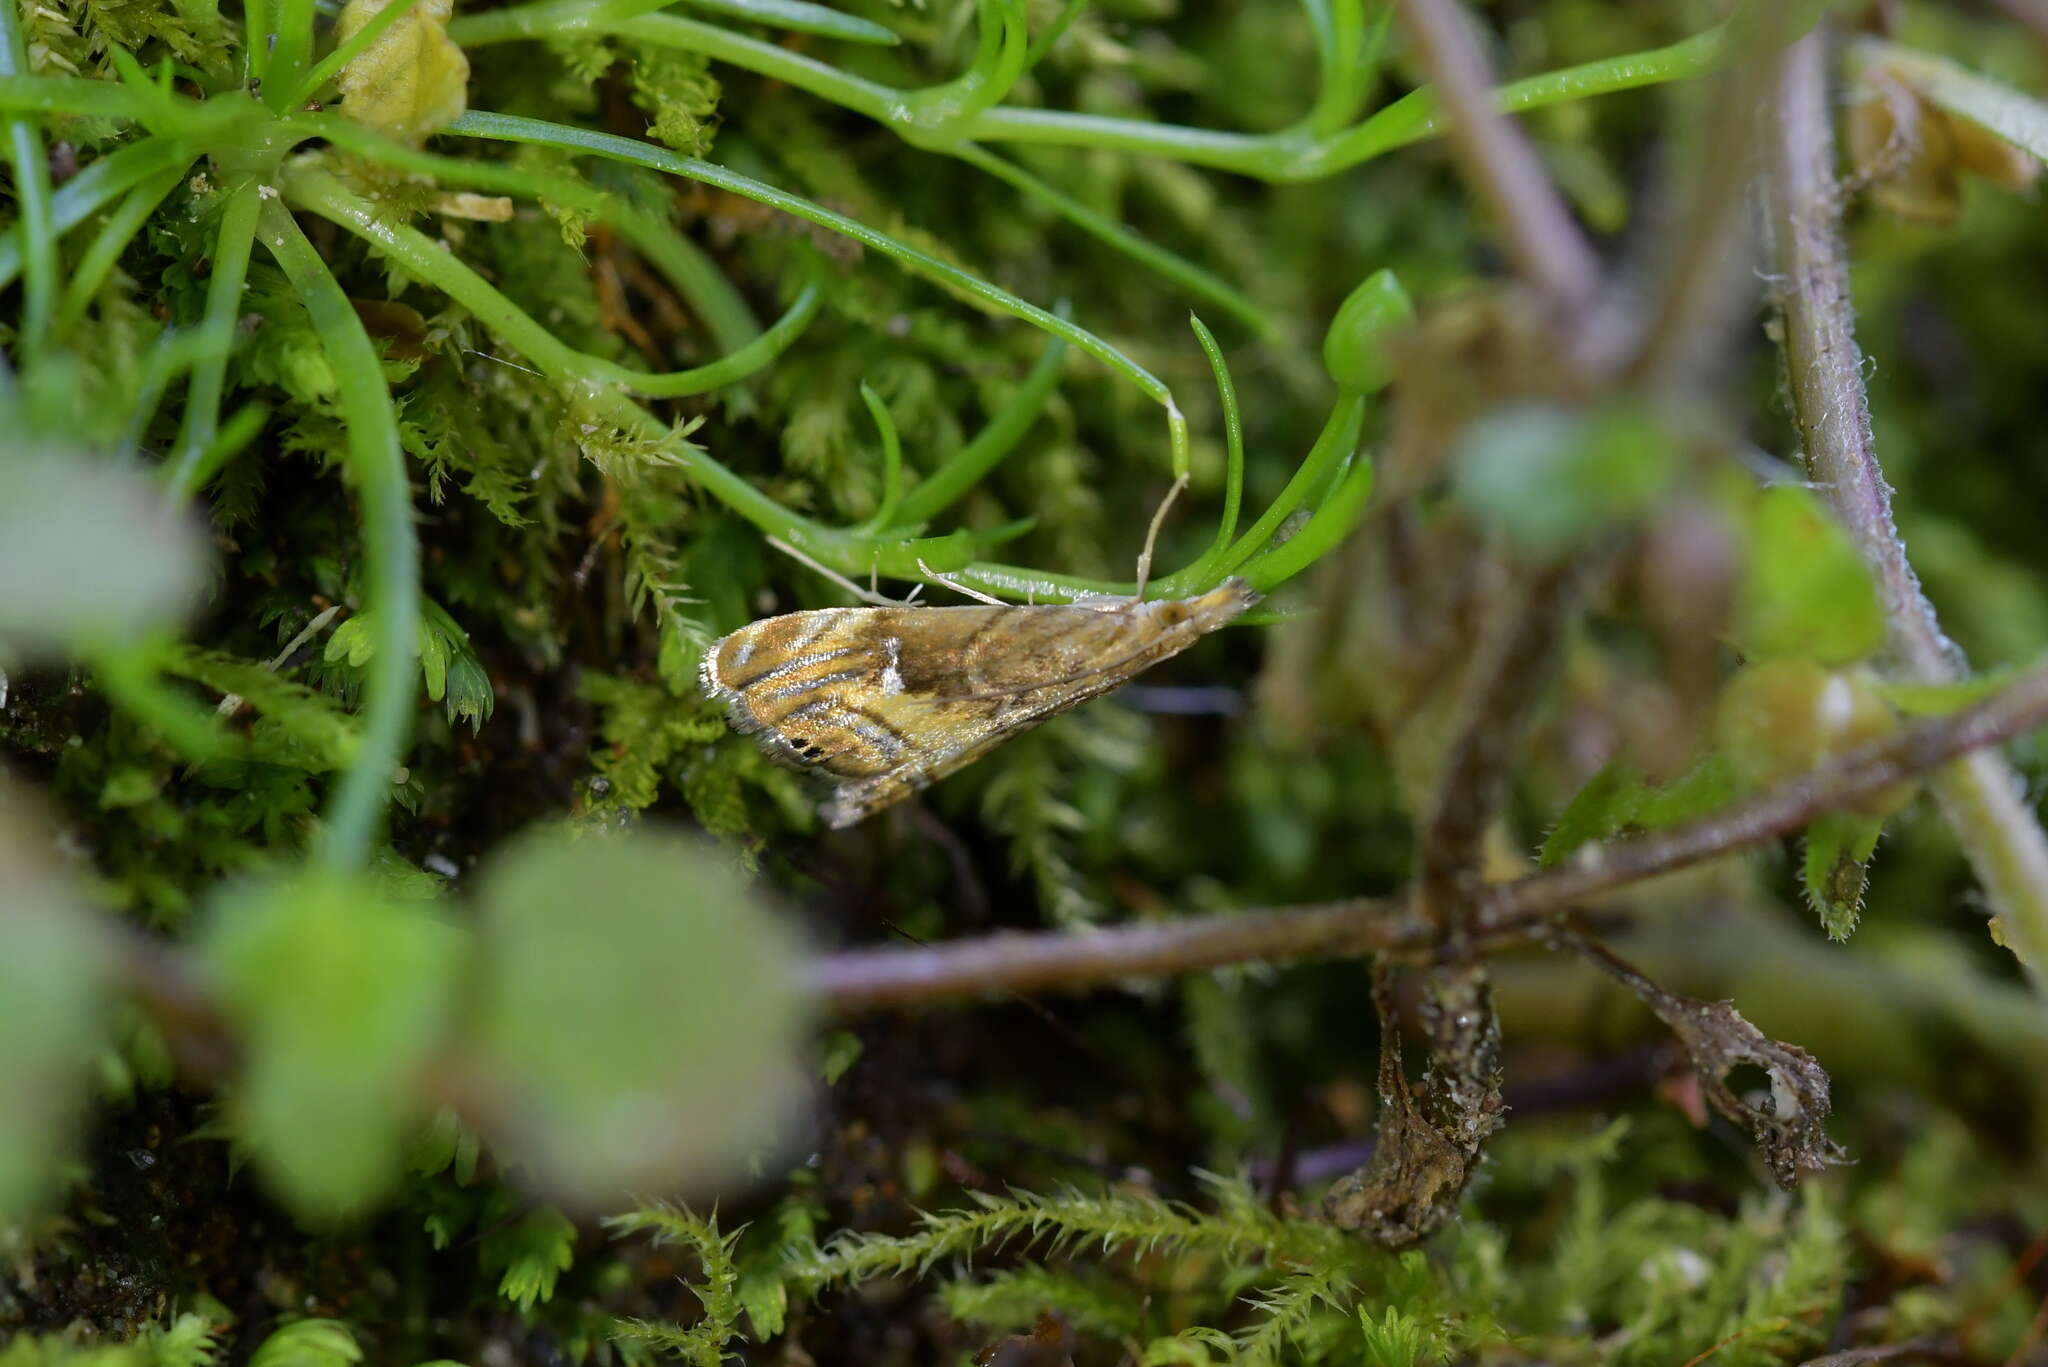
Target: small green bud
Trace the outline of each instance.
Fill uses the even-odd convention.
[[[1342,303],[1326,333],[1323,349],[1325,367],[1339,388],[1348,392],[1373,393],[1383,389],[1392,377],[1385,343],[1389,336],[1414,324],[1414,306],[1392,271],[1383,269],[1367,277]]]

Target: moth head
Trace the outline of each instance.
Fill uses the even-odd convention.
[[[1203,634],[1225,624],[1259,601],[1260,595],[1241,580],[1232,579],[1206,594],[1182,599],[1159,599],[1145,605],[1157,626],[1170,631],[1188,630],[1195,635]]]

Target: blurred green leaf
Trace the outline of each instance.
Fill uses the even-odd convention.
[[[1877,680],[1871,685],[1886,703],[1907,716],[1941,716],[1963,710],[1987,699],[2013,681],[2019,670],[2008,668],[1975,675],[1967,680],[1950,683],[1930,683],[1905,680]]]
[[[770,1138],[800,1092],[805,1020],[794,938],[749,893],[725,856],[697,840],[651,830],[577,838],[555,829],[531,836],[493,861],[477,892],[483,941],[471,1044],[501,1093],[502,1148],[528,1158],[541,1175],[570,1194],[606,1201],[635,1186],[701,1184],[725,1175]]]
[[[283,1325],[268,1336],[249,1359],[249,1367],[341,1367],[361,1361],[364,1355],[347,1324],[333,1319],[306,1319]]]
[[[239,889],[221,900],[200,945],[245,1051],[245,1061],[235,1097],[241,1136],[256,1150],[260,1168],[283,1199],[302,1216],[325,1221],[363,1211],[396,1179],[418,1103],[418,1073],[445,1035],[464,937],[420,904],[388,900],[373,880],[308,873],[290,880]]]
[[[73,448],[11,444],[0,456],[0,610],[0,654],[45,658],[119,646],[185,616],[207,585],[209,551],[202,529],[185,515],[164,511],[160,492],[141,471]]]
[[[835,1084],[861,1056],[864,1046],[859,1036],[850,1030],[836,1030],[823,1041],[823,1056],[818,1065],[818,1076],[828,1086]]]
[[[1842,665],[1868,656],[1884,642],[1885,629],[1881,606],[1867,570],[1853,543],[1811,490],[1796,486],[1778,486],[1762,490],[1753,507],[1746,571],[1740,591],[1734,630],[1736,648],[1752,659],[1794,658]]]
[[[1543,558],[1562,554],[1598,532],[1638,517],[1655,503],[1677,472],[1677,451],[1671,434],[1645,409],[1625,402],[1586,412],[1556,403],[1525,401],[1503,405],[1470,424],[1459,437],[1453,455],[1462,500],[1483,519],[1498,527],[1523,550]]]
[[[0,786],[0,1227],[26,1213],[49,1192],[54,1168],[89,1083],[89,1066],[102,1045],[101,999],[107,967],[105,946],[96,927],[38,856],[20,800]]]

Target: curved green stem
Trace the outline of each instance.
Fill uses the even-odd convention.
[[[864,379],[859,386],[860,395],[876,426],[882,449],[883,463],[883,489],[877,510],[868,523],[869,527],[879,529],[894,526],[898,507],[903,493],[903,466],[900,436],[889,410],[879,394]]]
[[[1234,385],[1220,347],[1211,332],[1199,318],[1191,314],[1190,323],[1211,366],[1217,387],[1226,436],[1226,474],[1224,506],[1215,537],[1209,550],[1187,573],[1200,580],[1221,560],[1235,534],[1241,508],[1244,467],[1244,450],[1241,414]]]
[[[902,41],[893,31],[871,21],[803,0],[683,0],[693,8],[759,25],[873,46],[896,46]]]
[[[1366,401],[1363,395],[1346,392],[1339,397],[1308,455],[1263,515],[1221,557],[1206,556],[1195,566],[1159,581],[1161,595],[1182,596],[1207,590],[1236,572],[1263,549],[1291,515],[1325,485],[1355,447],[1362,430]]]
[[[84,314],[122,254],[148,217],[181,180],[183,168],[174,168],[132,188],[74,265],[58,307],[53,325],[55,334],[61,339],[84,318]]]
[[[41,349],[53,322],[57,303],[59,260],[48,165],[41,132],[26,119],[10,118],[4,124],[6,151],[13,173],[13,187],[25,266],[23,311],[17,331],[22,352],[29,357]],[[12,83],[28,78],[29,71],[25,36],[16,0],[0,0],[0,82]]]
[[[194,364],[168,485],[172,498],[187,498],[198,488],[195,475],[201,456],[217,435],[228,357],[239,317],[251,250],[255,238],[263,193],[268,187],[252,178],[229,193],[214,245],[205,312],[197,333],[204,339],[204,353]]]
[[[614,204],[604,218],[635,250],[648,259],[702,319],[716,342],[723,350],[736,351],[760,337],[761,329],[744,298],[702,249],[687,237],[654,216],[626,205]]]
[[[1024,194],[1040,201],[1080,228],[1195,295],[1219,307],[1249,326],[1261,338],[1272,339],[1283,335],[1281,325],[1243,293],[1213,273],[1141,235],[1011,162],[969,142],[938,149],[983,171]]]
[[[315,0],[279,0],[276,25],[264,82],[264,101],[276,113],[292,107],[285,99],[286,94],[297,87],[311,61],[316,13]]]
[[[469,111],[445,131],[476,137],[538,144],[600,155],[706,183],[770,206],[845,235],[920,274],[936,280],[999,311],[1024,320],[1065,339],[1124,376],[1166,409],[1174,473],[1187,471],[1187,426],[1166,384],[1104,339],[1016,296],[843,215],[720,166],[627,139],[558,124],[500,114]]]
[[[205,339],[199,331],[168,329],[160,333],[146,358],[129,407],[128,419],[117,449],[124,455],[132,457],[138,452],[164,392],[176,377],[197,363],[206,352]],[[174,468],[169,462],[158,467],[159,478],[168,483]],[[165,502],[173,504],[183,501],[176,490],[167,490]]]
[[[37,77],[25,75],[10,75],[0,83],[0,109],[12,114],[70,114],[138,123],[155,109],[154,104],[127,87],[103,80],[71,77]]]
[[[952,81],[899,96],[902,108],[908,112],[912,128],[929,129],[940,134],[1003,100],[1028,68],[1029,42],[1026,7],[1022,0],[977,0],[978,50],[970,69]]]
[[[117,150],[97,160],[56,191],[51,200],[51,222],[54,232],[60,237],[130,190],[158,174],[173,168],[181,175],[193,154],[172,140],[152,137]],[[22,225],[16,224],[0,237],[0,288],[10,284],[23,269]]]
[[[1067,0],[1060,13],[1032,43],[1026,54],[1026,69],[1035,67],[1044,59],[1077,19],[1087,4],[1089,0]]]
[[[906,494],[898,508],[898,517],[904,525],[922,525],[970,489],[1010,452],[1037,418],[1047,398],[1058,385],[1067,343],[1056,337],[1051,339],[1014,397],[974,439],[964,445]]]
[[[1335,487],[1301,528],[1283,544],[1253,559],[1242,568],[1241,576],[1255,588],[1265,593],[1291,578],[1336,548],[1357,526],[1367,506],[1374,483],[1374,462],[1362,454],[1341,475]]]
[[[167,685],[156,671],[160,647],[144,642],[95,653],[91,660],[94,677],[108,699],[135,720],[153,729],[175,750],[188,759],[202,761],[221,757],[235,746],[212,713]]]
[[[372,244],[381,254],[454,299],[551,378],[590,391],[614,385],[651,397],[678,397],[705,392],[736,381],[766,365],[788,347],[815,316],[823,294],[815,273],[782,319],[739,351],[705,366],[658,374],[637,371],[581,352],[565,344],[451,252],[411,226],[390,222],[326,171],[301,166],[286,172],[285,189],[292,202],[333,222]]]
[[[357,867],[367,859],[397,768],[405,755],[415,708],[419,614],[418,551],[409,486],[393,405],[377,351],[337,281],[278,199],[262,201],[259,232],[307,310],[335,371],[348,446],[348,466],[363,507],[364,607],[373,614],[375,648],[363,690],[365,726],[359,756],[331,797],[319,856],[331,867]]]
[[[458,19],[449,30],[464,46],[581,31],[612,31],[653,43],[691,50],[786,83],[883,123],[917,145],[937,149],[964,142],[1034,142],[1115,150],[1172,158],[1270,181],[1317,179],[1434,134],[1443,126],[1433,92],[1420,88],[1352,126],[1320,135],[1307,122],[1266,134],[1233,133],[1065,111],[996,106],[938,124],[920,103],[930,92],[902,90],[850,75],[821,61],[710,25],[667,14],[648,14],[611,27],[604,22],[600,0],[545,0]],[[1697,76],[1715,69],[1728,55],[1725,22],[1676,44],[1554,71],[1504,85],[1495,92],[1501,110],[1511,112]]]

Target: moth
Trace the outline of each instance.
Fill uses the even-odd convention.
[[[1237,617],[1260,598],[1248,585],[1233,579],[1206,594],[1178,599],[1105,598],[1061,605],[875,606],[801,611],[763,619],[719,639],[703,658],[700,681],[707,696],[725,703],[734,729],[757,736],[768,754],[822,774],[839,785],[819,809],[828,827],[847,827],[962,768],[1018,733],[1116,688]]]

